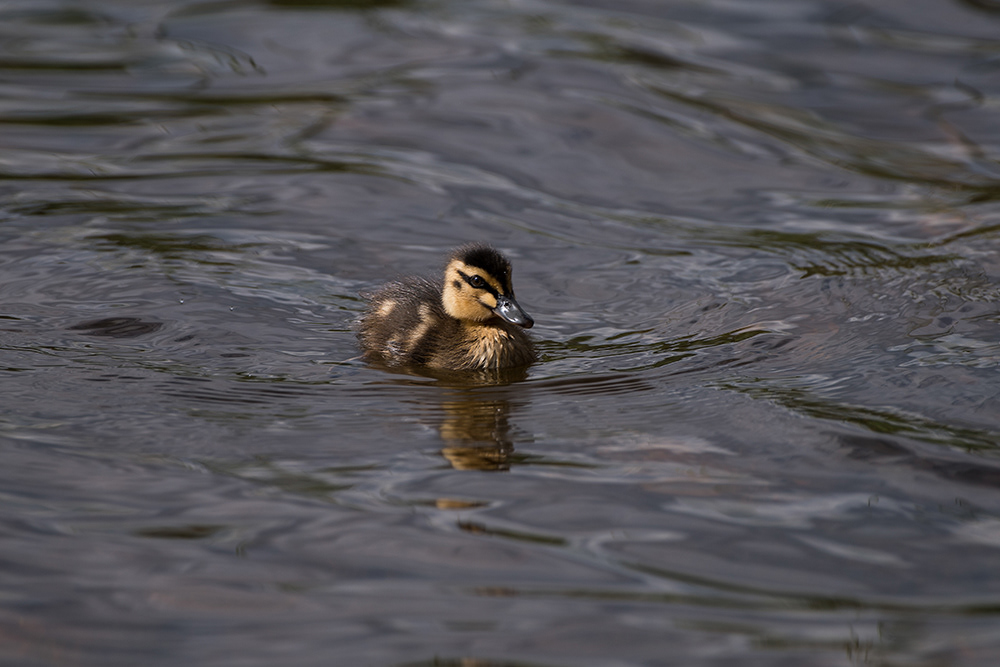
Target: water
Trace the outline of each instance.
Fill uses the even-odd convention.
[[[29,1],[0,6],[0,526],[0,662],[22,665],[360,665],[476,667],[686,665],[995,665],[1000,659],[1000,375],[1000,124],[1000,9],[992,2],[649,1],[229,2]],[[437,272],[448,249],[468,240],[489,240],[512,256],[518,299],[533,318],[542,359],[525,373],[487,379],[391,373],[361,363],[352,330],[363,292],[399,275]]]

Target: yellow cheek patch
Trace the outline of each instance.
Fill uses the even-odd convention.
[[[497,299],[493,295],[488,293],[485,293],[480,296],[479,300],[483,305],[492,310],[497,307]]]

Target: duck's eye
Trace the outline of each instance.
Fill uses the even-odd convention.
[[[475,288],[481,288],[485,287],[486,283],[482,277],[478,275],[472,275],[468,280],[470,285]]]

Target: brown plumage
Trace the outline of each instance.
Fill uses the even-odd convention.
[[[369,297],[369,308],[361,319],[358,337],[366,359],[391,365],[418,365],[449,370],[478,370],[508,368],[530,364],[537,358],[531,341],[523,329],[532,327],[533,321],[516,302],[511,282],[511,267],[506,257],[488,245],[473,244],[459,247],[450,257],[442,280],[434,281],[423,278],[409,278],[388,284]]]

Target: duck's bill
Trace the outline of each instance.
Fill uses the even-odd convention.
[[[534,323],[533,319],[519,306],[515,300],[505,296],[499,296],[497,299],[497,305],[493,310],[494,313],[506,321],[526,328],[531,328]]]

